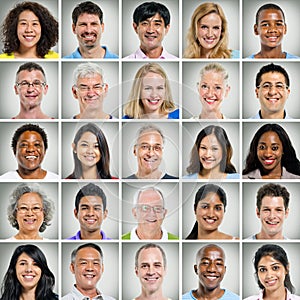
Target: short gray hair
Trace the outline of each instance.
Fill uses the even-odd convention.
[[[52,220],[55,208],[53,201],[42,191],[39,184],[35,183],[21,183],[14,189],[9,198],[9,204],[7,209],[8,219],[13,228],[19,229],[19,226],[16,217],[17,205],[19,200],[24,194],[29,193],[36,193],[41,197],[43,204],[44,219],[42,224],[38,231],[42,232],[45,231],[46,227],[50,225]]]
[[[159,249],[161,253],[163,258],[164,268],[166,268],[167,264],[166,254],[165,253],[161,246],[157,245],[159,244],[151,243],[147,243],[149,244],[145,244],[138,249],[135,256],[135,267],[138,267],[138,260],[140,252],[144,249],[157,248]]]
[[[98,74],[102,77],[102,80],[104,80],[103,75],[103,71],[101,67],[97,64],[89,62],[87,63],[83,63],[78,65],[73,72],[73,85],[76,85],[79,78],[90,77],[94,76]]]
[[[144,133],[149,132],[154,132],[152,131],[158,132],[161,136],[164,144],[165,139],[163,134],[161,130],[156,126],[152,124],[148,124],[143,126],[138,130],[136,141],[137,142],[138,140]]]
[[[147,186],[140,189],[135,193],[133,201],[133,206],[135,207],[138,203],[139,198],[141,193],[145,191],[154,191],[156,192],[161,196],[163,204],[163,208],[165,206],[165,202],[164,197],[162,191],[157,188],[153,186],[149,186],[147,187]]]

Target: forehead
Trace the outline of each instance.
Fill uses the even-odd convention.
[[[161,75],[157,73],[152,72],[148,72],[143,78],[143,81],[144,83],[151,80],[152,81],[156,81],[160,82],[165,80],[162,75]]]
[[[156,13],[156,14],[152,16],[140,21],[140,23],[145,21],[152,22],[156,22],[158,21],[163,23],[164,25],[164,20],[160,14],[158,13]]]
[[[260,260],[258,264],[258,266],[265,265],[269,265],[273,264],[278,263],[282,265],[282,263],[274,258],[274,257],[270,255],[267,255],[263,256]]]
[[[146,249],[142,249],[139,255],[138,260],[139,263],[149,263],[160,262],[162,265],[163,263],[163,257],[161,251],[157,248],[150,248]]]
[[[39,19],[33,12],[29,10],[24,10],[26,11],[23,11],[19,14],[18,19],[19,20],[27,20],[31,21],[35,20],[39,21]]]
[[[80,199],[80,204],[79,202],[80,207],[82,205],[103,205],[103,202],[101,197],[99,196],[95,196],[89,195],[91,196],[85,196]]]
[[[95,14],[83,13],[78,16],[77,23],[88,22],[94,22],[92,23],[96,22],[100,24],[100,20],[99,16]]]
[[[138,203],[144,203],[148,202],[153,204],[153,203],[157,204],[158,203],[162,203],[162,199],[160,193],[154,190],[146,190],[141,192],[138,199]]]
[[[262,199],[262,206],[282,206],[283,208],[284,204],[284,200],[283,197],[279,196],[264,196]]]
[[[222,85],[224,82],[224,77],[222,73],[221,72],[217,72],[213,70],[212,70],[204,72],[204,73],[200,78],[202,82],[207,81],[213,81],[213,83],[217,84],[221,83]]]
[[[269,142],[275,143],[282,144],[280,139],[277,133],[273,131],[270,131],[263,133],[259,140],[259,143],[266,142],[271,141]]]
[[[202,24],[204,23],[210,25],[221,25],[222,23],[221,17],[216,13],[212,12],[204,16],[198,20],[198,24]]]
[[[76,260],[89,259],[101,259],[101,255],[100,254],[95,248],[89,247],[84,247],[77,252],[76,256]]]
[[[273,8],[269,8],[271,9],[265,9],[260,12],[258,16],[258,22],[262,22],[272,20],[277,20],[284,21],[284,19],[283,15],[281,11]]]
[[[18,141],[23,140],[39,140],[43,141],[42,137],[41,136],[38,132],[34,131],[26,131],[22,133],[19,138]]]
[[[163,140],[161,135],[156,131],[149,131],[142,133],[138,138],[138,142],[141,143],[148,143],[159,144],[163,144]]]
[[[29,261],[33,261],[33,260],[29,255],[24,252],[22,252],[19,256],[17,260],[18,261],[25,260]]]
[[[94,133],[90,132],[91,131],[87,131],[83,133],[80,138],[79,141],[85,140],[86,141],[97,142],[97,138]]]
[[[218,194],[214,192],[209,192],[204,198],[199,201],[199,202],[204,201],[208,202],[212,202],[216,204],[223,204]]]
[[[98,73],[91,73],[93,74],[88,74],[84,76],[78,77],[77,81],[77,85],[79,82],[80,84],[93,83],[93,84],[96,83],[102,83],[103,81],[102,75]]]
[[[264,73],[261,77],[261,81],[264,82],[269,81],[282,82],[286,82],[285,77],[282,73],[278,72],[266,72],[268,73]]]
[[[213,144],[217,145],[216,144],[220,145],[220,144],[216,136],[214,135],[216,134],[212,134],[208,135],[204,137],[203,138],[200,143],[201,144]]]
[[[35,70],[23,70],[18,73],[17,76],[20,80],[20,78],[24,79],[29,78],[31,79],[32,78],[44,79],[44,76],[40,70],[39,70],[33,69]]]
[[[208,246],[203,249],[200,252],[198,256],[198,260],[206,259],[217,260],[225,260],[225,256],[224,251],[220,248],[216,246]]]
[[[26,193],[21,196],[18,201],[19,205],[21,203],[27,204],[25,203],[30,203],[35,202],[35,203],[39,202],[37,203],[42,203],[42,199],[40,195],[34,192],[29,192],[31,193]]]

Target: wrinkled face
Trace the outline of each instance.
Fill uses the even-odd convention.
[[[163,200],[158,192],[153,190],[146,190],[141,192],[136,206],[132,211],[134,216],[138,222],[138,226],[144,231],[153,231],[160,230],[165,216],[167,211],[164,208]]]
[[[162,42],[166,34],[168,33],[170,25],[165,26],[165,24],[163,19],[158,13],[153,16],[145,20],[140,22],[139,24],[133,23],[133,27],[138,36],[140,40],[140,47],[147,52],[162,46]]]
[[[17,82],[19,85],[15,85],[14,87],[16,95],[19,95],[20,103],[22,107],[28,108],[32,108],[40,106],[43,96],[47,94],[48,85],[42,85],[45,83],[45,79],[41,71],[37,70],[27,71],[29,70],[22,70],[17,76]],[[27,85],[30,84],[30,86]]]
[[[39,194],[30,192],[32,193],[26,193],[22,195],[19,199],[17,203],[16,219],[19,227],[19,231],[22,233],[38,232],[42,224],[44,219],[43,202]]]
[[[84,13],[80,15],[79,14],[76,25],[72,24],[72,28],[73,32],[76,36],[80,47],[91,49],[100,45],[100,41],[102,34],[104,30],[104,24],[101,24],[100,21],[99,17],[100,16],[92,14]]]
[[[79,250],[76,255],[75,262],[71,263],[70,268],[71,272],[75,275],[76,287],[82,294],[87,295],[92,291],[96,289],[97,282],[99,281],[104,271],[104,267],[100,253],[95,249],[91,247],[86,247]]]
[[[282,233],[284,221],[288,215],[289,209],[285,210],[284,201],[283,197],[277,196],[279,197],[271,196],[266,196],[262,198],[262,202],[260,210],[256,209],[258,218],[260,218],[262,226],[262,231],[271,237]]]
[[[141,283],[142,289],[144,291],[148,294],[152,294],[162,289],[162,285],[164,277],[166,273],[166,270],[164,265],[163,258],[161,251],[157,248],[149,248],[147,249],[143,249],[140,253],[138,259],[138,265],[139,266],[135,267],[135,272]]]
[[[284,288],[284,283],[285,277],[288,273],[283,264],[271,256],[268,255],[261,258],[258,264],[258,271],[257,273],[259,280],[264,287],[266,291],[271,292],[277,291],[280,288]]]
[[[25,49],[26,48],[35,48],[41,37],[42,28],[38,18],[32,11],[26,10],[22,12],[21,12],[18,18],[17,31],[17,35],[20,42],[20,47]]]
[[[223,73],[212,71],[206,71],[203,75],[199,83],[198,92],[199,90],[200,100],[202,105],[202,109],[209,112],[214,111],[220,111],[220,107],[222,102],[224,98],[226,98],[230,89],[228,85],[225,83]]]
[[[202,199],[198,202],[196,212],[195,210],[196,218],[198,224],[203,230],[208,231],[213,231],[218,230],[218,228],[222,222],[224,215],[224,205],[220,199],[219,195],[213,192],[207,194],[205,198]]]
[[[16,274],[17,278],[21,285],[24,291],[35,290],[41,277],[42,272],[40,268],[32,258],[25,253],[23,253],[18,257],[16,265]]]
[[[283,15],[281,11],[274,9],[266,9],[261,11],[258,18],[258,24],[254,24],[254,33],[260,37],[260,43],[264,46],[270,48],[274,48],[280,46],[283,38],[287,30]]]
[[[78,100],[80,108],[80,113],[86,113],[101,109],[103,104],[103,100],[106,95],[108,88],[107,84],[104,84],[102,76],[99,74],[95,74],[90,76],[78,78],[76,86],[72,86],[72,90],[74,98]]]
[[[203,168],[208,170],[219,169],[221,161],[222,161],[223,153],[221,145],[214,134],[210,134],[210,135],[204,137],[200,143],[199,152],[199,156],[200,162],[203,166]]]
[[[100,232],[101,226],[103,221],[107,216],[107,209],[104,210],[102,198],[98,196],[86,196],[81,198],[79,205],[79,210],[74,209],[74,213],[80,224],[80,231],[84,231],[89,233]]]
[[[41,136],[38,132],[34,131],[24,131],[20,136],[17,143],[16,148],[16,153],[15,155],[18,163],[18,167],[26,171],[34,171],[39,168],[41,168],[41,164],[44,158],[46,150],[45,149],[43,140]]]
[[[73,143],[73,150],[77,155],[77,157],[81,163],[83,169],[88,169],[96,166],[96,165],[100,160],[101,156],[100,151],[100,146],[98,142],[97,137],[92,133],[88,131],[83,133],[76,146]]]
[[[261,110],[266,113],[271,114],[282,112],[283,115],[285,104],[288,98],[290,93],[290,89],[286,85],[286,83],[284,75],[278,72],[269,72],[262,75],[261,80],[260,86],[256,90],[256,95],[259,100],[261,106]]]
[[[153,172],[158,170],[162,160],[163,148],[163,140],[160,134],[156,131],[150,131],[142,134],[138,139],[137,144],[134,148],[134,153],[137,158],[139,171],[144,174],[149,174]]]
[[[155,113],[159,114],[160,113],[160,109],[165,99],[165,95],[166,91],[165,86],[165,79],[160,75],[156,73],[150,72],[144,76],[142,80],[141,95],[140,97],[143,105],[145,115],[146,114]]]
[[[197,257],[197,264],[193,266],[195,271],[198,276],[200,285],[207,289],[210,291],[216,290],[214,289],[219,288],[223,278],[226,271],[225,260],[225,255],[221,248],[214,246],[207,246],[201,251],[200,256]]]
[[[272,131],[269,131],[264,133],[259,140],[257,149],[257,153],[258,159],[262,165],[263,169],[269,173],[276,172],[280,173],[281,171],[281,161],[283,153],[283,146],[281,141],[277,133]]]
[[[207,50],[212,50],[218,43],[220,41],[222,29],[222,22],[221,18],[218,14],[214,13],[209,13],[211,14],[206,15],[199,20],[198,22],[197,33],[197,37],[198,41],[203,48]]]

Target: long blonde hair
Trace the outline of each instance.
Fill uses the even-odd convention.
[[[196,8],[192,16],[190,26],[188,30],[187,37],[187,46],[184,52],[184,58],[200,58],[202,53],[202,47],[199,42],[197,37],[198,23],[200,19],[209,14],[214,13],[220,16],[222,23],[221,36],[219,41],[217,45],[213,48],[211,53],[209,54],[209,58],[231,58],[231,50],[228,49],[228,26],[226,18],[223,10],[219,4],[213,3],[203,3]]]
[[[147,63],[140,68],[137,72],[135,76],[133,84],[129,95],[128,102],[124,108],[124,114],[130,118],[139,119],[145,114],[143,105],[140,97],[142,88],[143,80],[144,76],[149,73],[154,73],[158,74],[164,78],[165,82],[165,98],[160,108],[162,114],[171,112],[175,109],[175,105],[172,97],[170,85],[165,71],[159,64],[155,63]]]

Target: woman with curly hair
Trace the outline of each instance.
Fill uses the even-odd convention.
[[[30,244],[21,245],[16,248],[12,256],[2,284],[1,293],[1,300],[18,300],[22,299],[43,300],[45,299],[50,300],[58,299],[58,295],[53,292],[53,290],[55,283],[55,278],[48,266],[46,258],[44,254],[37,246]]]
[[[239,58],[239,50],[228,50],[228,26],[226,18],[222,8],[219,4],[213,3],[203,3],[196,8],[192,16],[190,26],[187,35],[187,46],[184,52],[183,58]]]
[[[176,109],[171,92],[170,84],[166,73],[160,65],[156,63],[149,63],[142,66],[136,73],[130,93],[128,102],[125,106],[123,119],[143,119],[147,118],[154,119],[161,119],[165,118],[170,119],[179,119],[179,109]]]
[[[59,58],[58,54],[50,49],[56,45],[58,41],[58,23],[47,8],[35,2],[26,2],[18,3],[7,15],[2,25],[1,32],[1,38],[4,45],[3,50],[4,53],[0,54],[0,58],[12,59],[17,58]]]
[[[266,124],[261,127],[258,130],[255,134],[250,144],[250,148],[246,160],[245,168],[243,171],[243,178],[248,179],[300,179],[300,162],[296,155],[296,152],[286,131],[278,124]]]

